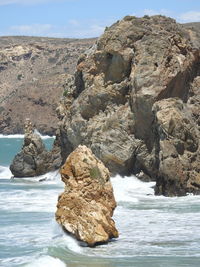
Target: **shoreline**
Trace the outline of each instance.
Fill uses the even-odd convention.
[[[0,138],[24,138],[24,134],[14,134],[8,135],[0,134]],[[51,139],[51,138],[55,139],[55,136],[43,135],[42,136],[39,132],[40,137],[43,139]]]

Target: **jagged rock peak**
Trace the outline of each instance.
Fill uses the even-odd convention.
[[[35,129],[32,123],[29,118],[26,118],[24,126],[24,132],[25,136],[33,134]]]

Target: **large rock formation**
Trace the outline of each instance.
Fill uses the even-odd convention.
[[[63,161],[80,144],[84,144],[91,148],[94,154],[103,161],[113,174],[118,173],[124,174],[135,173],[141,173],[157,181],[156,193],[168,195],[182,195],[188,192],[199,192],[200,185],[198,177],[199,152],[199,116],[200,106],[198,101],[199,95],[199,86],[195,79],[199,74],[200,58],[199,45],[200,39],[197,33],[178,24],[172,19],[162,16],[156,16],[139,18],[128,16],[106,29],[95,45],[78,59],[77,70],[73,76],[68,77],[65,87],[64,98],[57,110],[60,118],[60,127],[57,137],[60,143]],[[171,123],[176,126],[172,132]],[[169,174],[169,164],[171,164],[171,169]],[[173,156],[176,160],[172,161]],[[171,185],[174,189],[170,190]]]
[[[10,36],[6,37],[0,37],[0,134],[12,134],[23,133],[23,126],[25,118],[29,117],[39,131],[43,134],[54,135],[57,127],[58,120],[56,114],[56,108],[63,90],[62,86],[65,81],[67,72],[72,74],[75,70],[76,63],[80,54],[90,47],[94,43],[95,39],[78,39],[34,37]]]
[[[59,148],[57,148],[55,144],[54,148],[53,153],[46,150],[42,140],[39,134],[35,130],[31,122],[28,118],[25,122],[24,132],[25,130],[24,142],[22,150],[15,156],[10,166],[10,170],[15,177],[31,177],[41,175],[48,172],[59,168],[61,161],[59,154],[60,154]]]
[[[72,234],[79,240],[86,242],[89,246],[93,246],[98,243],[107,242],[110,238],[114,238],[118,237],[118,232],[113,221],[112,217],[116,204],[110,179],[110,175],[108,170],[99,159],[98,160],[86,146],[78,146],[78,148],[71,153],[61,169],[61,174],[62,180],[65,184],[65,191],[59,197],[57,206],[56,219],[59,224],[61,224],[66,231]]]

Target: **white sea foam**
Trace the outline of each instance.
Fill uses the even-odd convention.
[[[77,266],[98,266],[106,266],[119,263],[118,257],[122,262],[117,266],[133,266],[133,257],[140,258],[142,263],[144,258],[153,257],[158,261],[161,256],[171,258],[175,257],[181,259],[185,256],[189,256],[192,260],[200,256],[200,235],[199,230],[200,213],[199,204],[200,196],[189,196],[178,198],[168,198],[161,196],[154,196],[154,192],[153,187],[155,182],[146,183],[139,180],[134,176],[124,178],[118,175],[111,179],[113,185],[115,197],[118,205],[114,213],[114,218],[116,226],[119,231],[119,238],[115,241],[109,243],[92,249],[88,247],[80,247],[77,241],[64,233],[62,229],[55,221],[55,214],[58,195],[64,190],[64,185],[61,181],[59,172],[53,172],[38,177],[13,179],[5,182],[9,185],[0,191],[0,203],[2,223],[0,229],[0,234],[3,246],[10,249],[10,256],[14,258],[11,262],[2,261],[4,267],[17,266],[24,266],[24,263],[28,263],[27,267],[47,267],[51,266],[60,267],[67,266],[60,260],[65,259],[68,265],[75,259]],[[9,168],[0,166],[0,177],[4,178],[10,175]],[[13,254],[14,246],[24,252],[24,259]],[[59,258],[64,249],[66,256],[60,259]],[[35,251],[31,255],[29,249]],[[171,266],[183,266],[181,265],[171,264]],[[17,262],[18,258],[23,263]],[[149,265],[145,261],[144,266]],[[168,262],[164,266],[170,266]],[[199,266],[192,264],[187,266]],[[12,190],[8,190],[10,185]],[[37,248],[42,248],[39,252]],[[42,255],[46,253],[51,255]],[[39,253],[43,254],[38,256]]]
[[[20,138],[24,138],[24,135],[22,134],[6,135],[0,134],[0,138],[17,138],[15,139]]]
[[[10,138],[15,139],[13,138],[18,139],[24,138],[24,135],[22,134],[6,135],[0,134],[0,138]],[[36,130],[35,130],[40,136],[43,140],[53,138],[55,138],[55,136],[42,135]]]
[[[9,168],[9,167],[0,165],[0,179],[9,179],[12,177],[14,182],[31,183],[45,182],[49,184],[56,184],[61,183],[60,175],[59,170],[53,171],[39,176],[31,177],[16,178],[15,176],[13,179],[13,176]]]
[[[12,174],[9,168],[10,167],[0,166],[0,179],[8,179],[12,177]]]
[[[16,182],[20,182],[25,183],[23,182],[32,183],[44,182],[50,184],[56,184],[60,182],[61,182],[59,170],[55,170],[57,171],[53,171],[39,176],[30,177],[26,177],[20,178],[14,177],[14,181]]]
[[[52,257],[47,255],[48,256],[42,256],[35,260],[33,262],[26,265],[24,266],[29,267],[66,267],[67,265],[59,259],[57,258]]]
[[[83,252],[82,251],[82,248],[79,246],[78,241],[74,238],[70,236],[63,232],[63,244],[65,244],[68,248],[69,249],[74,252],[79,253]]]
[[[36,128],[34,131],[34,133],[35,133],[41,137],[43,139],[55,138],[55,136],[42,135]]]
[[[117,202],[138,202],[138,197],[144,197],[149,195],[153,195],[155,193],[152,187],[156,184],[154,182],[146,183],[141,181],[136,177],[132,175],[133,176],[127,177],[122,177],[119,175],[117,175],[111,179],[114,191],[115,197]]]
[[[66,247],[70,250],[76,253],[79,253],[79,255],[82,251],[82,247],[80,247],[78,241],[74,238],[66,234],[58,224],[56,222],[56,226],[54,226],[54,232],[55,230],[55,228],[60,228],[59,231],[57,229],[57,236],[56,234],[54,238],[54,242],[55,241],[53,245],[55,246],[62,247]],[[55,234],[55,232],[53,233]]]
[[[13,190],[13,192],[8,199],[6,192],[3,192],[0,194],[1,198],[1,210],[8,211],[16,210],[14,211],[16,212],[55,212],[56,208],[56,204],[58,196],[62,191],[62,189],[52,190],[44,190],[32,189],[26,188],[27,191],[23,190]],[[52,194],[51,198],[48,194]]]
[[[22,186],[22,189],[17,188],[12,190],[12,194],[8,196],[6,191],[1,192],[0,196],[1,202],[1,210],[14,210],[17,212],[43,212],[44,210],[48,212],[55,212],[57,199],[59,194],[63,191],[64,184],[61,182],[60,175],[58,171],[54,171],[37,177],[19,178],[14,178],[10,181],[18,186]],[[4,173],[6,173],[8,168],[5,168],[5,171],[0,174],[4,179],[5,177]]]

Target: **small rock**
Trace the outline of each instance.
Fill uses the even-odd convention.
[[[40,136],[37,132],[29,119],[28,118],[25,122],[24,130],[25,134],[24,139],[24,143],[22,149],[14,158],[10,166],[10,169],[14,177],[31,177],[41,175],[53,170],[58,169],[60,165],[60,162],[56,156],[56,145],[54,148],[55,156],[50,152],[46,150],[42,140]]]

